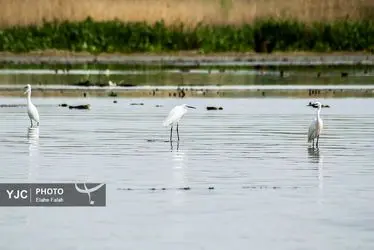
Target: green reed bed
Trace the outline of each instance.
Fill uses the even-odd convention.
[[[182,24],[167,26],[161,21],[154,24],[140,23],[125,23],[117,21],[96,22],[89,18],[81,22],[46,22],[40,26],[13,27],[0,30],[0,51],[18,52],[26,52],[53,49],[75,51],[86,51],[94,54],[118,52],[122,53],[141,52],[163,52],[196,50],[202,53],[216,52],[251,51],[261,52],[284,51],[310,51],[321,52],[344,51],[369,51],[374,52],[374,21],[368,20],[357,21],[343,20],[330,23],[317,23],[307,24],[292,20],[280,20],[270,19],[257,21],[253,23],[240,26],[215,26],[202,24],[195,27],[187,27]]]
[[[106,70],[115,71],[127,70],[134,71],[142,71],[146,72],[152,70],[156,71],[179,70],[182,74],[196,69],[203,70],[218,70],[222,72],[226,70],[251,70],[274,71],[312,72],[353,72],[351,71],[360,72],[374,72],[374,65],[362,65],[358,64],[354,65],[281,65],[256,66],[256,65],[251,66],[245,65],[197,65],[193,66],[173,65],[162,64],[156,65],[132,64],[99,64],[92,62],[81,64],[68,64],[64,62],[59,63],[42,63],[38,64],[32,63],[0,63],[0,70],[8,69],[27,70],[43,69],[48,70],[63,70],[68,72],[71,70],[101,70],[103,75],[106,74]]]

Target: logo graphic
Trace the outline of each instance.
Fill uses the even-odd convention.
[[[91,200],[91,193],[95,192],[101,188],[101,187],[105,185],[106,184],[100,184],[90,189],[87,188],[86,183],[83,184],[84,188],[84,189],[79,188],[79,187],[76,183],[75,186],[76,190],[80,193],[83,193],[88,195],[89,203],[91,206],[92,204],[93,206],[94,202],[95,201]]]

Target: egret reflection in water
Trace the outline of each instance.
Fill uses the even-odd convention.
[[[186,166],[187,156],[186,152],[182,151],[176,151],[172,153],[173,168],[176,169],[180,169],[185,167]]]
[[[27,132],[27,136],[29,147],[29,154],[30,156],[37,152],[39,144],[39,128],[37,127],[29,127]]]
[[[34,181],[36,177],[37,169],[39,165],[39,127],[29,127],[27,131],[28,147],[29,156],[28,163],[28,168],[29,166],[28,173],[28,177],[30,181]]]
[[[187,153],[183,151],[174,151],[172,154],[172,186],[176,188],[184,188],[189,187],[186,169],[187,167]],[[186,192],[182,192],[178,190],[173,194],[172,199],[172,204],[175,206],[180,206],[184,204],[185,200]]]
[[[170,141],[171,151],[173,151],[174,147],[173,148],[173,143],[174,142]],[[179,140],[177,141],[176,150],[179,151]]]
[[[320,159],[320,152],[319,148],[312,147],[308,147],[308,158],[312,161],[310,162],[317,163],[318,163]]]
[[[39,138],[39,129],[38,127],[34,128],[36,127],[29,127],[27,131],[27,134],[28,142],[30,145],[34,145],[34,146],[38,144]]]
[[[324,170],[323,161],[323,156],[319,148],[309,147],[308,148],[308,157],[311,161],[314,164],[318,164],[318,167],[314,168],[317,170],[318,184],[319,194],[318,198],[318,202],[321,206],[322,205],[323,197],[323,191],[324,187],[323,183],[324,181],[324,177],[323,168]]]

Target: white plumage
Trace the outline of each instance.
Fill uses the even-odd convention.
[[[314,147],[314,139],[317,139],[316,143],[316,147],[318,147],[319,138],[322,132],[323,128],[323,121],[320,116],[320,113],[322,106],[320,102],[316,102],[315,104],[317,107],[316,117],[314,119],[311,123],[309,127],[308,134],[308,143],[312,142],[312,146]]]
[[[187,109],[185,104],[183,105],[177,106],[172,109],[169,113],[166,119],[164,120],[163,125],[164,126],[176,125],[185,114],[187,113]]]
[[[176,106],[170,111],[166,119],[164,120],[163,125],[164,126],[171,126],[170,139],[170,143],[172,140],[172,134],[173,126],[176,125],[177,125],[177,130],[178,140],[179,142],[179,137],[178,124],[183,116],[187,113],[187,108],[197,109],[195,107],[189,106],[185,104],[181,104],[183,105]]]
[[[31,85],[29,84],[25,87],[25,91],[24,94],[28,93],[27,98],[27,112],[31,123],[31,127],[33,127],[33,122],[34,120],[37,124],[38,127],[39,125],[40,120],[39,118],[39,114],[37,109],[33,103],[31,101]]]

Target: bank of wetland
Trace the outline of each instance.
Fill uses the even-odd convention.
[[[85,65],[72,65],[72,68],[56,68],[52,65],[39,69],[27,68],[31,65],[0,69],[0,96],[21,96],[20,89],[29,82],[33,87],[33,96],[55,97],[59,96],[84,97],[96,96],[116,98],[121,97],[170,97],[174,98],[203,97],[265,97],[280,96],[316,98],[321,97],[373,97],[373,91],[374,73],[372,65],[350,66],[264,66],[238,66],[229,64],[225,66],[173,67],[158,67],[154,66],[139,68],[120,68],[122,65],[102,65],[96,67]]]
[[[112,1],[106,12],[100,16],[95,10],[107,1],[80,1],[81,8],[73,8],[76,2],[67,1],[56,9],[58,2],[51,0],[47,5],[39,1],[33,3],[39,11],[32,14],[21,10],[28,4],[20,6],[22,20],[16,17],[10,18],[10,14],[20,2],[4,3],[7,8],[0,10],[3,16],[0,20],[0,96],[19,96],[19,87],[30,82],[34,87],[33,96],[61,96],[154,97],[251,97],[283,96],[306,97],[372,97],[374,50],[374,23],[369,11],[373,7],[370,1],[334,1],[330,3],[302,1],[296,5],[270,1],[263,3],[256,1],[234,0],[197,2],[166,0],[149,3],[148,9],[165,7],[164,16],[148,13],[145,17],[116,13],[112,5],[128,7],[126,11],[142,15],[134,10],[146,1]],[[58,10],[45,17],[46,5]],[[174,14],[186,9],[178,20],[173,20],[171,10]],[[75,14],[69,16],[69,9],[76,9]]]

